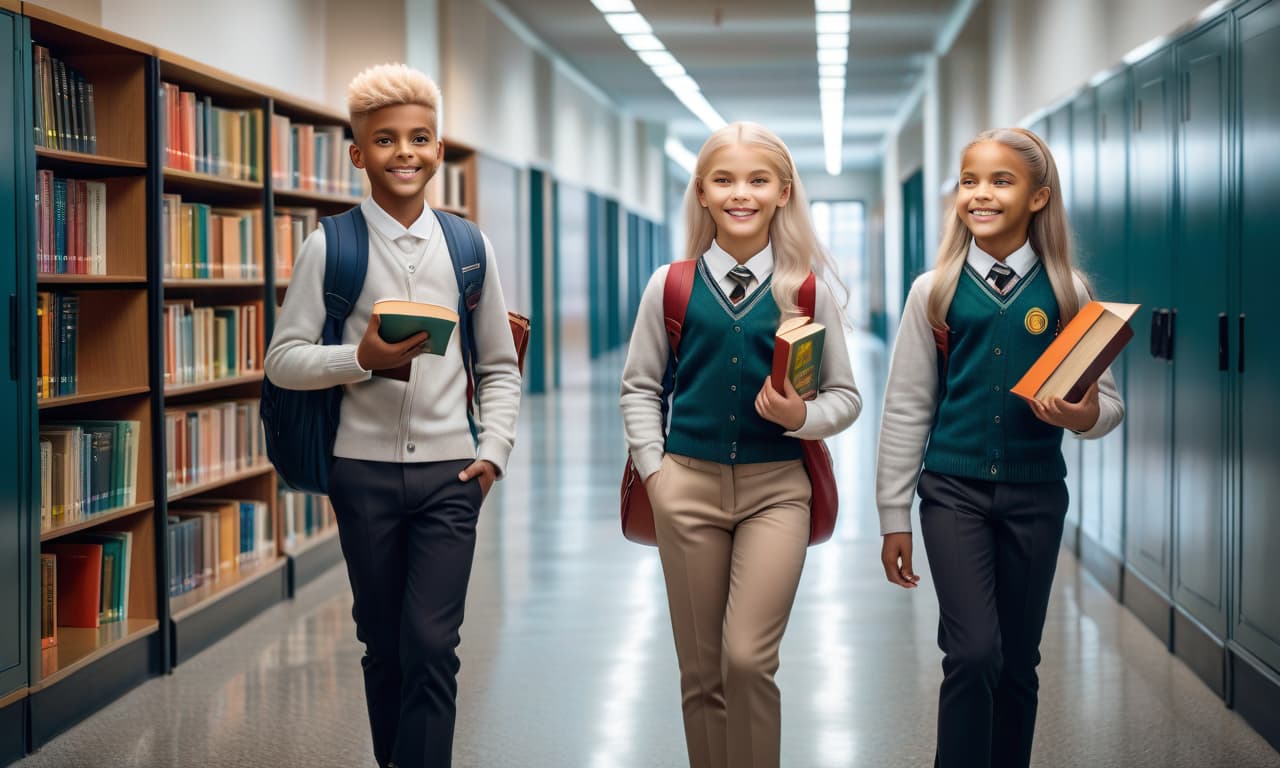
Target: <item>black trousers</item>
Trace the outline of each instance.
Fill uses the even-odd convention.
[[[470,461],[406,464],[363,461],[337,458],[330,472],[330,493],[354,598],[353,614],[357,637],[366,647],[362,662],[375,757],[381,767],[393,762],[399,768],[446,768],[450,765],[456,710],[459,633],[474,552],[476,525],[482,494],[478,479],[463,484],[457,477]]]
[[[1039,648],[1069,499],[1064,481],[1030,484],[997,483],[923,472],[919,481],[921,528],[940,608],[939,645],[944,654],[944,678],[940,693],[936,765],[942,768],[1026,768],[1030,762],[1038,699]]]

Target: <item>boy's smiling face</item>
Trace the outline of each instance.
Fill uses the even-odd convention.
[[[350,151],[352,164],[367,171],[375,201],[388,211],[405,204],[423,203],[425,186],[438,170],[443,158],[443,145],[437,134],[437,117],[434,109],[418,104],[399,104],[378,109],[361,116],[353,122],[355,142]]]

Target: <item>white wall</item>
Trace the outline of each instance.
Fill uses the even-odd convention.
[[[861,200],[869,210],[878,206],[883,195],[880,169],[852,171],[848,170],[836,177],[823,173],[815,173],[804,175],[802,179],[806,193],[811,201],[820,200]]]

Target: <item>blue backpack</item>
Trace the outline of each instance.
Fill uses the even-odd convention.
[[[328,492],[328,476],[339,422],[342,386],[319,390],[293,390],[280,387],[264,378],[260,407],[268,457],[287,485],[298,490],[323,494]],[[327,346],[341,343],[343,328],[363,287],[368,263],[368,228],[359,206],[341,214],[320,219],[326,238],[324,293],[326,315],[321,342]],[[452,262],[459,291],[458,328],[467,380],[468,419],[471,419],[476,351],[472,314],[481,297],[486,270],[486,253],[480,232],[474,223],[443,211],[433,210],[440,224]]]

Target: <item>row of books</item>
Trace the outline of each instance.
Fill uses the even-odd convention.
[[[328,497],[324,495],[304,493],[281,486],[278,491],[278,507],[281,511],[283,531],[282,538],[286,549],[290,550],[319,534],[333,528],[336,524],[332,507]]]
[[[132,532],[96,531],[89,533],[82,533],[44,544],[41,553],[41,647],[48,648],[57,645],[58,627],[95,628],[108,623],[124,621],[128,619],[132,546]]]
[[[167,527],[169,595],[175,596],[228,577],[247,564],[272,558],[275,554],[275,533],[268,504],[261,501],[225,499],[198,499],[175,504],[170,507]]]
[[[183,90],[176,84],[163,82],[159,92],[160,135],[165,139],[165,167],[242,181],[261,182],[262,148],[261,143],[262,109],[234,109],[215,106],[210,97]]]
[[[441,169],[440,174],[442,178],[442,198],[441,202],[443,206],[466,210],[467,206],[466,198],[467,194],[467,174],[464,166],[457,164],[446,164]]]
[[[43,532],[55,526],[74,522],[117,508],[136,504],[141,427],[138,421],[120,421],[88,421],[42,424],[40,428],[41,526]]]
[[[162,261],[165,279],[255,279],[263,276],[263,247],[262,213],[260,209],[216,208],[204,203],[186,203],[178,194],[164,194],[162,198]]]
[[[194,300],[169,300],[164,303],[162,324],[165,354],[164,383],[182,385],[208,382],[261,370],[264,341],[263,301],[209,307],[196,306]]]
[[[304,241],[318,226],[319,214],[316,208],[299,208],[276,206],[274,210],[274,228],[275,272],[277,279],[289,279],[292,274],[293,265]]]
[[[187,407],[166,409],[165,422],[167,451],[165,472],[168,491],[172,493],[187,487],[217,480],[240,471],[262,465],[266,458],[265,441],[259,414],[259,401],[246,399]]]
[[[69,67],[61,60],[52,57],[49,48],[33,44],[34,106],[34,134],[36,146],[85,153],[96,153],[96,124],[93,86],[82,73]]]
[[[106,275],[107,186],[104,182],[56,178],[51,170],[37,171],[36,197],[37,268],[39,273]]]
[[[271,118],[272,178],[274,189],[310,191],[332,194],[363,197],[367,189],[367,178],[364,171],[353,166],[349,158],[349,148],[353,142],[345,136],[343,126],[320,126],[304,123],[294,123],[285,115],[273,114]]]
[[[37,399],[74,395],[78,392],[77,349],[79,330],[79,311],[80,297],[75,294],[37,291],[37,336],[38,366],[36,382]]]

